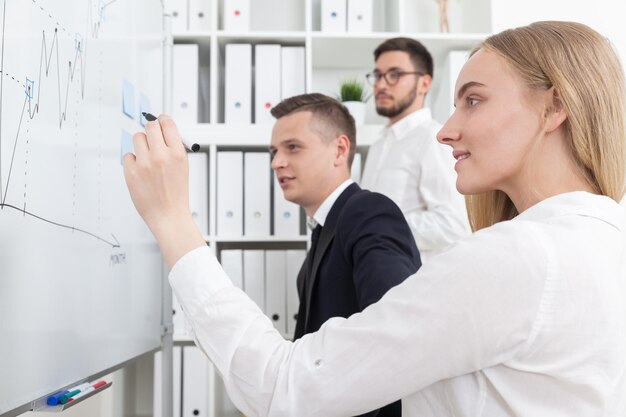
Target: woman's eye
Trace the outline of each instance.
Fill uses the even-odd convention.
[[[474,105],[478,104],[478,100],[474,98],[470,97],[469,96],[466,100],[469,107],[473,107]]]

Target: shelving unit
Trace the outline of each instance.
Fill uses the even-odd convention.
[[[445,65],[447,53],[454,50],[470,50],[491,32],[491,0],[474,0],[470,3],[459,0],[449,0],[450,33],[439,33],[437,1],[431,0],[373,0],[375,17],[373,24],[374,31],[367,33],[355,33],[347,32],[333,33],[321,32],[320,0],[251,0],[251,11],[250,32],[232,32],[223,30],[222,18],[223,0],[215,0],[210,5],[210,30],[200,32],[173,32],[174,43],[197,43],[200,47],[200,66],[209,68],[210,77],[209,94],[209,114],[200,116],[198,121],[212,126],[224,123],[224,46],[229,43],[272,44],[305,46],[306,52],[306,88],[308,92],[321,92],[332,96],[336,95],[340,79],[356,77],[362,79],[374,66],[373,51],[378,44],[391,37],[404,36],[420,40],[433,54],[436,70]],[[366,124],[383,124],[384,120],[376,115],[373,103],[369,100]],[[432,92],[439,91],[439,79],[436,72]],[[432,93],[429,98],[431,106],[438,97]],[[446,115],[434,115],[439,119],[445,119]]]
[[[181,133],[201,145],[201,152],[208,153],[209,199],[209,234],[204,238],[217,255],[223,249],[306,249],[310,240],[303,224],[300,236],[286,238],[274,236],[221,236],[217,231],[216,211],[217,207],[216,178],[217,153],[221,150],[262,151],[267,149],[271,136],[272,126],[251,124],[243,125],[228,125],[224,123],[224,70],[225,46],[232,43],[275,44],[286,46],[305,46],[305,83],[307,92],[319,92],[336,97],[340,81],[347,78],[357,78],[365,81],[365,74],[374,68],[373,50],[387,38],[402,36],[418,39],[430,50],[435,62],[434,84],[427,98],[427,105],[433,109],[435,118],[442,122],[447,118],[451,94],[450,81],[441,76],[450,51],[470,50],[491,32],[491,0],[449,0],[449,18],[451,33],[439,33],[438,5],[436,0],[373,0],[374,19],[372,33],[330,33],[321,31],[321,0],[250,0],[250,30],[232,32],[224,29],[223,18],[224,0],[207,0],[209,24],[207,31],[181,31],[173,33],[174,44],[195,43],[199,45],[199,63],[208,79],[208,108],[201,109],[197,123],[185,123],[178,125]],[[373,99],[367,103],[366,124],[357,127],[357,151],[362,154],[364,162],[368,146],[377,139],[386,120],[376,114]],[[209,365],[212,388],[208,400],[210,416],[231,416],[236,414],[225,393],[220,379]],[[175,344],[189,344],[190,340],[175,333]]]

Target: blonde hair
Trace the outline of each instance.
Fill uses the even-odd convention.
[[[610,42],[600,34],[583,24],[571,22],[545,21],[505,31],[487,38],[472,54],[481,48],[498,54],[518,73],[531,89],[547,90],[553,87],[568,116],[564,124],[571,155],[582,175],[598,194],[605,195],[619,202],[625,193],[626,165],[626,140],[625,107],[626,93],[622,68]],[[477,230],[514,217],[518,214],[512,202],[504,192],[497,190],[465,197],[472,230]]]

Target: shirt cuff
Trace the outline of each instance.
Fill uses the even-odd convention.
[[[178,299],[184,306],[187,314],[194,315],[210,297],[222,289],[233,286],[232,282],[226,274],[208,246],[203,246],[189,252],[177,261],[170,272],[169,277],[169,281]]]

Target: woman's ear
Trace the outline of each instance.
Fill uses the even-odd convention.
[[[567,118],[567,114],[564,107],[559,94],[557,90],[553,87],[546,92],[549,94],[547,98],[548,103],[546,103],[546,132],[551,133],[564,123]]]

